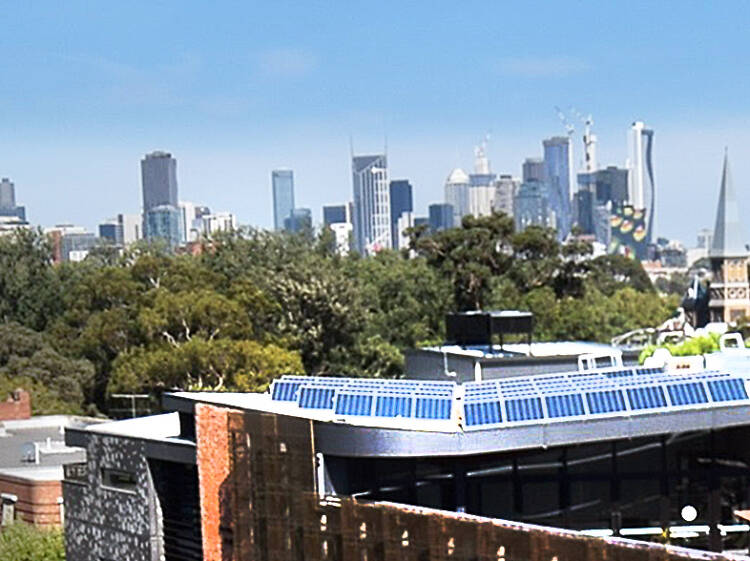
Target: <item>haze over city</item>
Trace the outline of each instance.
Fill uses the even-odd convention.
[[[380,152],[386,140],[391,178],[409,178],[414,186],[415,211],[442,200],[444,180],[453,167],[471,168],[473,147],[490,131],[488,154],[494,172],[519,175],[523,158],[541,155],[541,139],[566,132],[552,109],[556,105],[594,115],[600,164],[623,165],[627,154],[626,133],[633,120],[642,119],[654,130],[654,171],[659,193],[659,234],[693,244],[697,228],[712,226],[724,147],[728,145],[741,206],[750,210],[750,192],[742,187],[750,176],[747,96],[750,78],[742,69],[749,51],[745,28],[748,4],[726,2],[718,6],[669,2],[611,7],[597,4],[525,4],[512,9],[478,2],[434,10],[427,2],[414,5],[350,3],[343,10],[325,10],[318,4],[275,3],[273,7],[230,3],[185,9],[184,3],[134,3],[100,6],[71,1],[53,11],[43,4],[6,6],[0,17],[3,33],[1,175],[11,177],[33,224],[71,222],[91,228],[114,213],[141,211],[139,158],[153,149],[169,150],[177,159],[180,197],[235,212],[241,224],[272,226],[270,171],[279,166],[294,168],[297,205],[313,208],[315,222],[320,222],[320,205],[351,200],[350,136],[357,153]],[[582,144],[575,144],[576,167],[582,155]]]

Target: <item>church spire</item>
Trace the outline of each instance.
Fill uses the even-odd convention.
[[[726,147],[725,152],[719,200],[717,211],[713,240],[710,252],[710,257],[744,257],[748,255],[743,236],[737,199],[731,178]]]

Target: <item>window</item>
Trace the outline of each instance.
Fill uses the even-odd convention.
[[[102,484],[106,487],[120,491],[135,492],[136,486],[136,477],[134,473],[115,469],[102,468],[101,473]]]

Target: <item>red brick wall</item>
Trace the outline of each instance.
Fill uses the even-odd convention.
[[[42,525],[57,525],[61,524],[60,515],[60,506],[57,499],[62,497],[62,487],[60,481],[34,481],[0,474],[0,493],[8,493],[16,496],[18,500],[15,506],[16,516],[25,522]]]
[[[205,404],[196,404],[195,413],[198,475],[199,479],[204,561],[223,561],[232,553],[224,550],[220,530],[223,509],[221,503],[223,495],[222,486],[226,481],[231,469],[228,436],[228,410]]]
[[[18,389],[5,401],[0,403],[0,421],[7,420],[19,420],[31,418],[31,399],[28,392]]]

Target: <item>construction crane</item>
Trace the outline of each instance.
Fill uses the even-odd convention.
[[[571,108],[571,112],[584,124],[584,132],[583,136],[584,148],[584,171],[591,172],[596,171],[597,167],[596,156],[596,147],[597,137],[590,131],[594,123],[592,115],[585,116],[573,108]]]
[[[557,105],[553,108],[556,110],[558,117],[566,129],[568,136],[572,137],[575,131],[575,129],[561,109]]]

